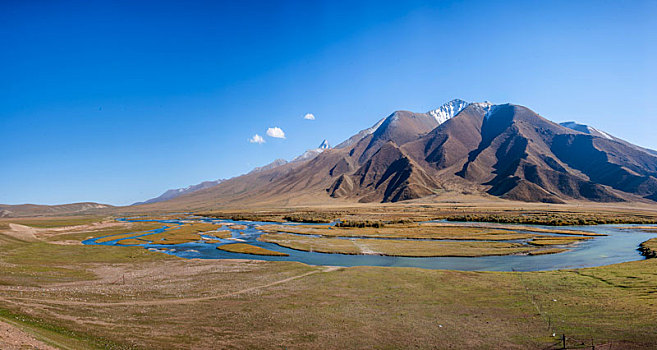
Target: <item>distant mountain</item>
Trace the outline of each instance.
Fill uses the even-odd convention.
[[[297,162],[301,161],[310,160],[314,158],[321,153],[326,150],[331,148],[331,147],[327,140],[322,140],[324,141],[320,144],[318,148],[308,150],[299,156],[293,159],[291,162]]]
[[[197,191],[215,186],[225,180],[221,179],[219,180],[202,182],[198,184],[185,187],[186,188],[170,189],[159,196],[145,201],[132,204],[133,205],[149,204],[154,203],[161,202],[173,199],[178,197],[182,195],[192,193]]]
[[[10,205],[0,204],[0,218],[5,217],[36,216],[47,215],[65,215],[100,212],[106,209],[114,208],[113,206],[91,202],[82,202],[80,203],[75,203],[59,205],[38,205],[32,204]]]
[[[288,163],[286,160],[282,159],[277,159],[272,162],[264,166],[255,168],[250,172],[248,174],[256,173],[272,169]]]
[[[188,207],[205,207],[255,205],[298,205],[336,201],[361,202],[393,202],[429,197],[439,198],[443,193],[467,193],[522,201],[560,203],[572,200],[605,202],[624,201],[648,201],[657,199],[657,157],[654,152],[619,139],[597,129],[572,122],[561,125],[548,120],[525,107],[511,104],[470,103],[460,100],[454,100],[426,113],[397,111],[382,119],[370,128],[365,129],[333,148],[320,147],[321,151],[298,157],[294,161],[227,180],[216,186],[174,199],[170,204]]]

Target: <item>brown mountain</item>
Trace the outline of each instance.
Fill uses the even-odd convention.
[[[603,202],[622,201],[645,201],[657,199],[657,157],[653,152],[600,132],[587,132],[551,122],[525,107],[508,104],[466,103],[457,99],[434,111],[419,113],[398,111],[383,119],[371,128],[363,130],[335,148],[326,150],[309,160],[285,163],[227,180],[216,186],[179,197],[163,204],[190,207],[205,207],[276,204],[281,205],[320,204],[335,201],[393,202],[439,195],[446,192],[465,192],[516,200],[559,203],[569,200],[583,200]]]
[[[114,207],[110,205],[102,204],[91,202],[83,202],[81,203],[76,203],[57,205],[44,205],[28,204],[12,205],[0,204],[0,218],[7,217],[35,216],[52,215],[61,215],[84,214],[96,213],[103,212]]]

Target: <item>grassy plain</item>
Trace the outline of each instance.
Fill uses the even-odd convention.
[[[454,225],[446,226],[442,225],[420,224],[403,224],[387,225],[382,228],[374,228],[370,227],[360,228],[353,228],[333,227],[326,225],[301,225],[297,226],[277,225],[272,224],[259,226],[262,231],[273,233],[277,232],[327,236],[348,237],[398,238],[429,239],[448,239],[471,240],[506,240],[525,239],[536,237],[536,235],[507,230],[473,227],[466,227]]]
[[[155,244],[165,244],[170,245],[186,243],[198,241],[202,239],[200,235],[202,233],[207,233],[218,238],[227,238],[231,236],[229,231],[218,231],[223,226],[207,223],[187,223],[177,227],[170,228],[161,233],[154,234],[143,237],[144,240],[147,240]]]
[[[390,256],[425,257],[466,257],[493,256],[517,254],[525,254],[539,250],[534,247],[515,243],[488,241],[457,241],[423,240],[373,239],[361,239],[357,238],[347,239],[320,237],[311,237],[281,233],[279,234],[263,234],[259,239],[263,241],[277,244],[284,247],[298,250],[328,253],[335,253],[356,255],[367,254]]]
[[[455,198],[454,201],[435,202],[413,201],[390,204],[363,204],[345,203],[329,205],[280,208],[263,207],[237,210],[233,208],[206,210],[197,214],[221,218],[258,221],[284,222],[288,218],[295,218],[307,222],[325,222],[339,219],[345,221],[358,221],[387,222],[410,221],[420,222],[431,220],[476,220],[499,223],[538,224],[555,226],[585,224],[626,223],[641,224],[657,223],[657,208],[653,205],[634,203],[619,203],[599,204],[574,202],[565,205],[561,204],[530,203],[499,200],[478,199],[470,201],[463,198]]]
[[[49,236],[42,241],[28,242],[0,234],[0,321],[17,326],[49,344],[72,349],[100,349],[277,348],[300,349],[338,348],[456,348],[521,349],[558,348],[558,336],[565,333],[569,348],[596,345],[596,349],[652,349],[657,343],[657,259],[586,269],[538,272],[472,272],[429,270],[410,268],[359,267],[347,268],[319,267],[290,262],[272,262],[237,260],[186,260],[136,247],[67,245],[52,244],[73,238],[99,237],[107,232],[78,231]],[[112,227],[116,234],[131,232],[129,227]],[[8,230],[7,219],[0,220],[0,230]],[[373,216],[384,215],[375,208]]]

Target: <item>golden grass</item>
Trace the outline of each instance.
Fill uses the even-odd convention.
[[[567,235],[588,236],[594,237],[597,236],[605,236],[605,234],[584,231],[574,230],[552,229],[548,229],[529,226],[520,225],[506,226],[504,224],[500,224],[495,227],[513,229],[537,233],[546,233]]]
[[[537,246],[567,245],[591,239],[594,237],[578,237],[574,236],[566,237],[544,236],[535,238],[528,242],[529,244]]]
[[[129,238],[128,239],[124,239],[117,242],[118,244],[125,245],[136,245],[148,243],[148,241],[139,239]]]
[[[466,216],[481,216],[486,220],[515,223],[561,225],[568,223],[578,224],[589,223],[648,223],[657,222],[657,211],[655,206],[633,203],[622,204],[578,203],[559,205],[492,200],[478,198],[457,196],[453,198],[444,197],[447,201],[443,201],[438,198],[438,202],[429,201],[425,202],[382,204],[339,203],[298,207],[278,208],[263,206],[256,211],[252,209],[227,209],[208,211],[198,214],[217,217],[243,220],[283,222],[285,217],[297,217],[311,221],[334,220],[339,219],[343,221],[379,221],[385,223],[406,220],[418,222],[441,219],[455,219]]]
[[[218,238],[224,238],[222,239],[231,238],[232,236],[232,232],[228,230],[219,230],[221,231],[217,231],[204,233],[204,235],[210,236]]]
[[[144,232],[140,232],[136,233],[135,232],[131,232],[131,233],[112,235],[113,236],[104,237],[100,238],[95,241],[97,243],[103,243],[116,240],[119,239],[125,239],[135,237],[144,234]]]
[[[240,243],[232,243],[218,246],[217,249],[229,252],[238,253],[257,255],[272,256],[288,256],[288,254],[274,251],[248,244]]]
[[[277,244],[292,249],[325,253],[335,253],[355,255],[365,255],[369,254],[376,255],[418,257],[470,257],[507,255],[528,253],[538,249],[517,243],[481,241],[473,241],[406,240],[384,239],[345,239],[321,237],[308,237],[281,233],[279,234],[263,234],[258,240]]]
[[[54,237],[57,239],[70,239],[74,238],[83,239],[88,238],[89,235],[97,237],[101,237],[96,240],[97,243],[103,243],[119,239],[126,239],[145,234],[149,231],[160,228],[164,226],[172,227],[174,224],[167,224],[148,222],[133,222],[127,226],[91,232],[84,232]]]
[[[247,226],[246,225],[238,224],[230,224],[225,226],[235,230],[243,230],[247,228]]]
[[[202,239],[200,233],[217,230],[223,226],[207,223],[189,223],[181,226],[168,229],[161,233],[145,236],[144,239],[147,239],[154,244],[164,244],[169,245],[180,244],[198,241]],[[207,235],[223,235],[226,233],[211,232]]]
[[[565,252],[569,251],[569,249],[559,248],[545,248],[547,249],[542,249],[533,251],[528,253],[528,255],[532,256],[543,255],[556,254]]]
[[[435,239],[478,240],[508,240],[527,239],[538,236],[537,235],[507,230],[465,226],[451,225],[447,226],[443,225],[425,224],[401,224],[387,225],[382,228],[374,228],[370,227],[360,228],[351,228],[333,227],[326,225],[300,225],[296,226],[278,225],[271,224],[258,227],[264,232],[273,233],[282,232],[311,235],[346,237],[400,238]]]

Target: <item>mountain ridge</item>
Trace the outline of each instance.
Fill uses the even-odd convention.
[[[468,103],[462,100],[452,100],[439,108],[425,113],[397,110],[369,128],[364,129],[333,148],[325,149],[309,158],[281,164],[272,168],[230,179],[212,188],[184,195],[173,201],[197,206],[210,205],[267,204],[286,205],[333,201],[362,202],[394,202],[438,196],[444,192],[468,193],[529,202],[562,203],[573,200],[601,202],[651,201],[657,198],[657,157],[654,152],[632,144],[595,129],[564,123],[558,124],[543,117],[526,107],[512,104]]]

